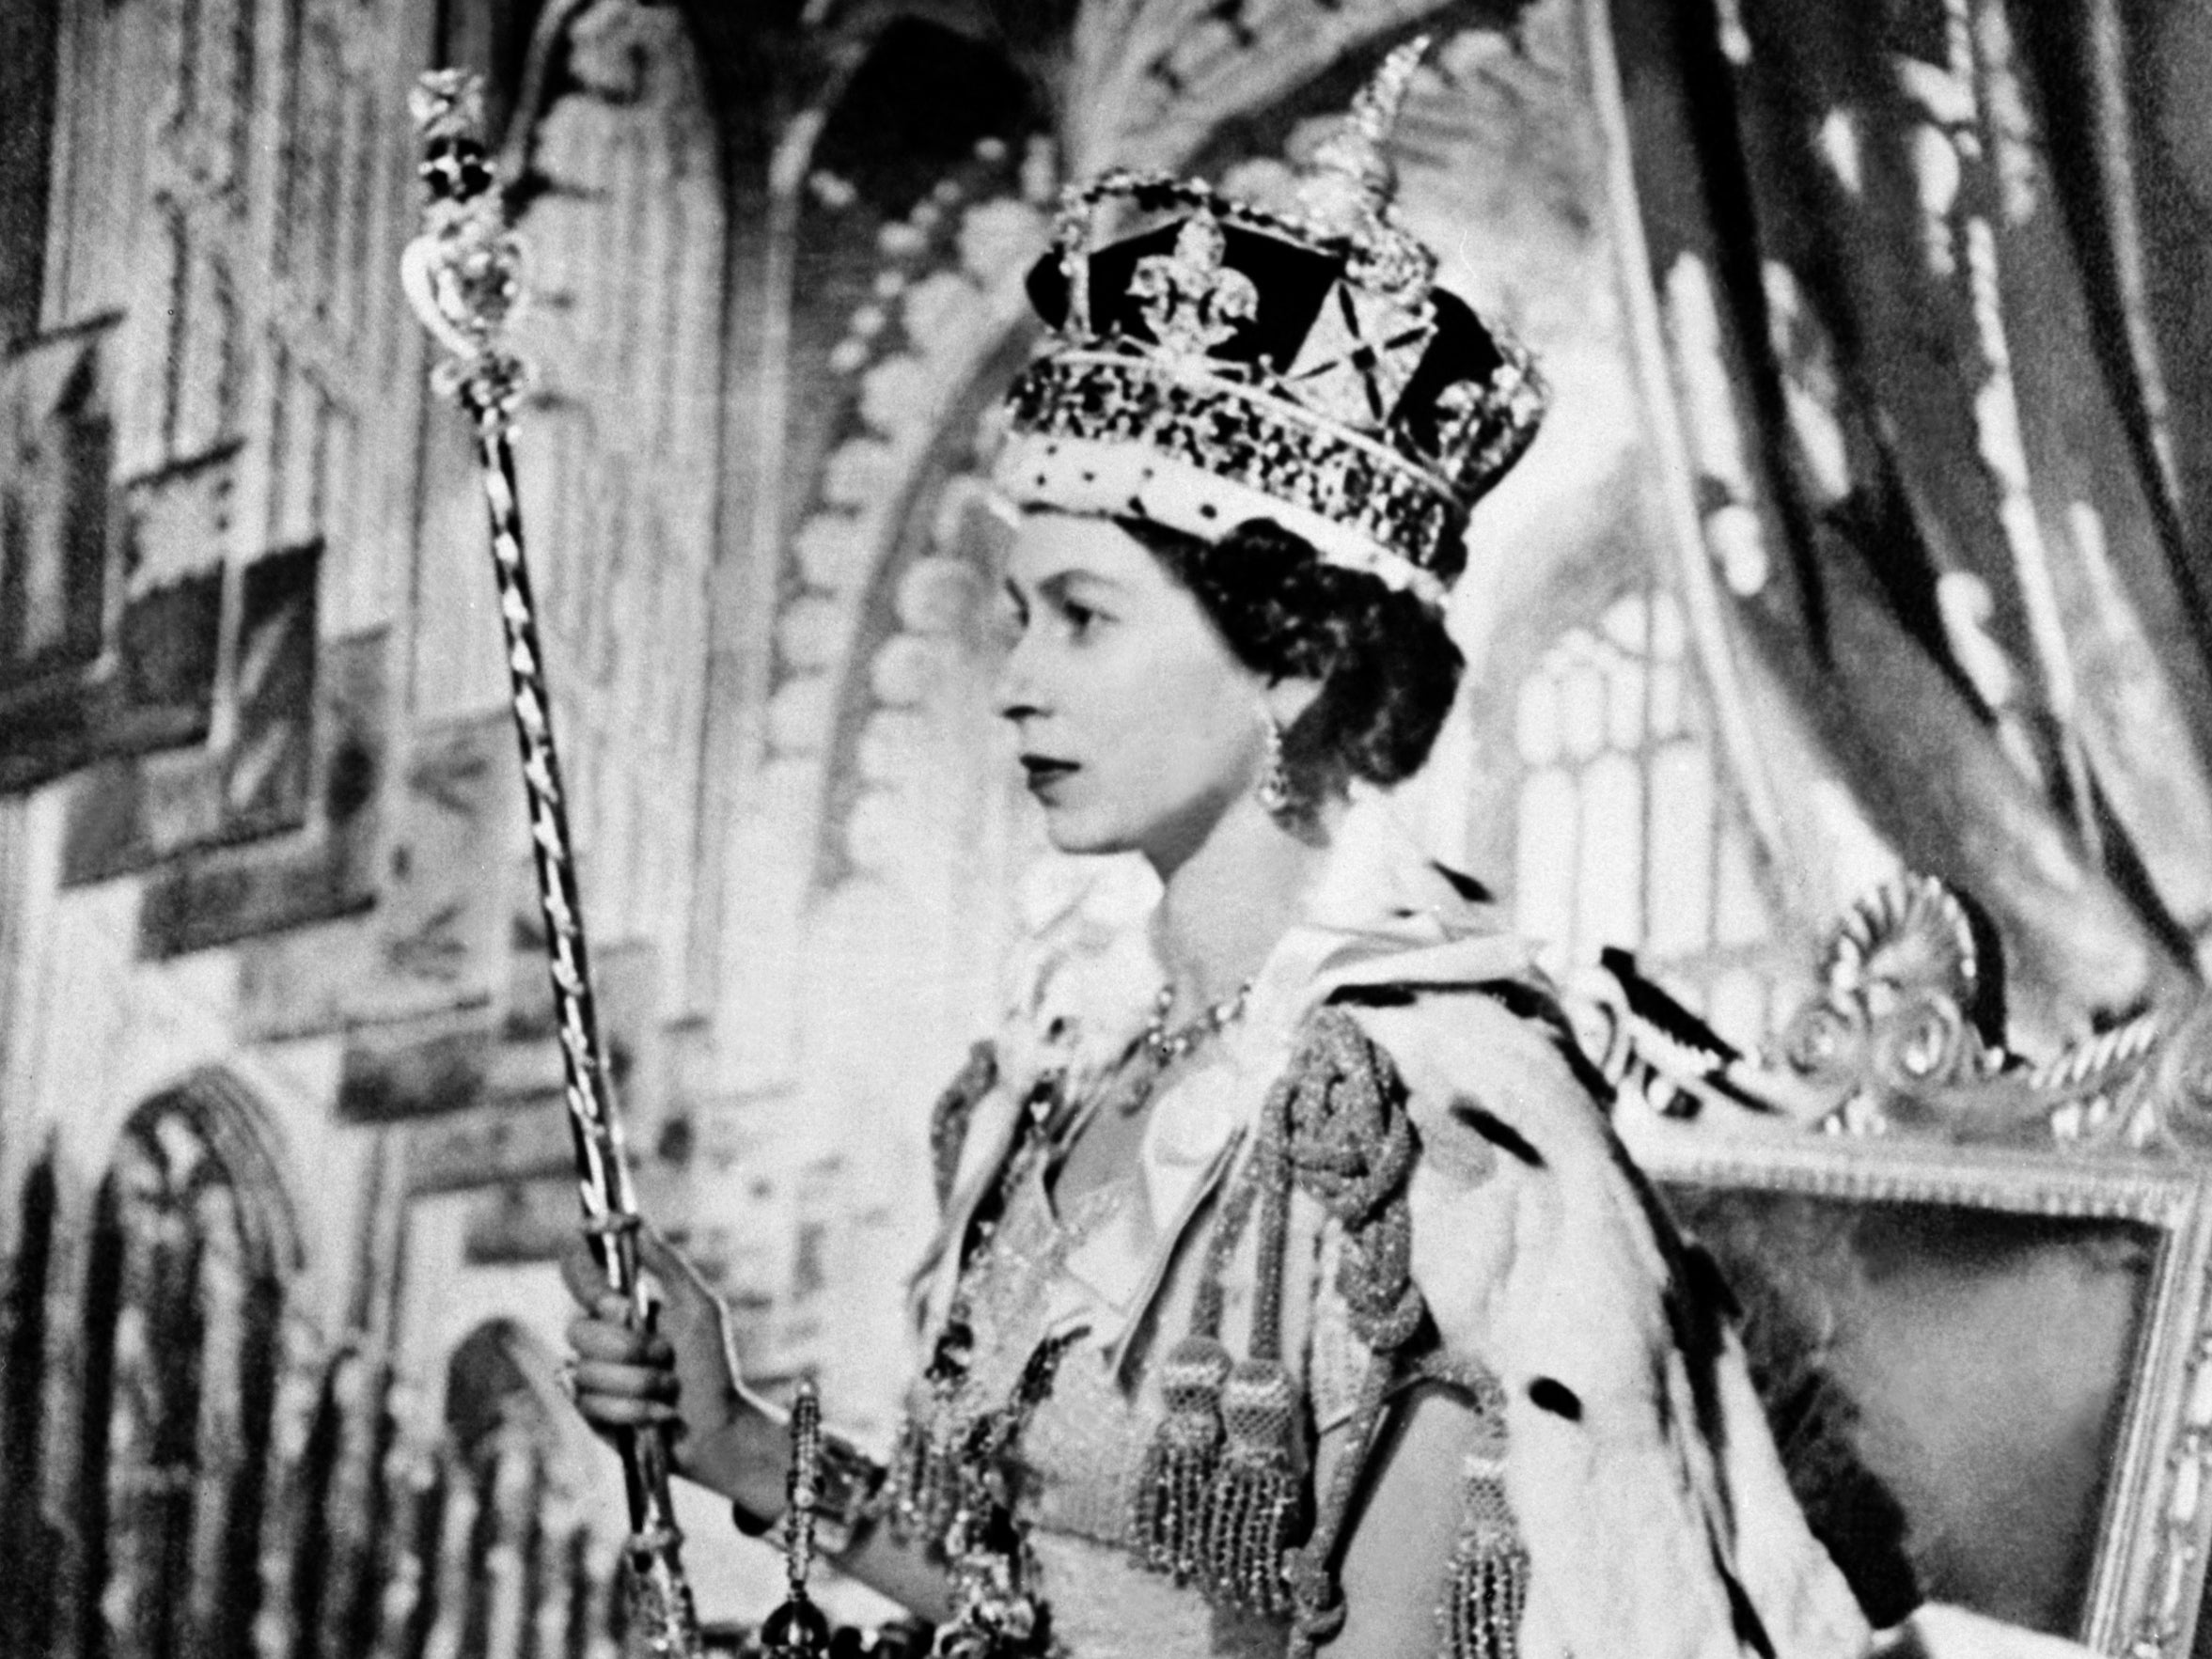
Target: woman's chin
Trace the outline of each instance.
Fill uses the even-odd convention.
[[[1058,853],[1073,855],[1102,855],[1123,853],[1132,850],[1134,844],[1129,837],[1082,813],[1047,807],[1044,812],[1044,825],[1047,840]]]

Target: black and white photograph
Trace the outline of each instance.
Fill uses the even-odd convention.
[[[2212,1659],[2212,8],[2199,0],[0,0],[0,1659]]]

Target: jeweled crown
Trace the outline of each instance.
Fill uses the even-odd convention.
[[[995,468],[997,484],[1018,504],[1146,518],[1209,539],[1251,517],[1272,518],[1304,538],[1329,562],[1365,570],[1437,605],[1464,565],[1467,515],[1535,436],[1546,393],[1528,353],[1435,283],[1435,258],[1399,219],[1387,140],[1427,39],[1394,49],[1301,174],[1293,206],[1278,211],[1167,175],[1115,170],[1063,194],[1055,247],[1029,274],[1029,295],[1051,333],[1010,392],[1011,431]]]

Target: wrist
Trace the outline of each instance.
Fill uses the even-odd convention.
[[[788,1432],[783,1420],[739,1406],[725,1412],[712,1428],[690,1428],[674,1443],[674,1465],[679,1473],[730,1500],[773,1519],[781,1510],[783,1472],[788,1456]]]

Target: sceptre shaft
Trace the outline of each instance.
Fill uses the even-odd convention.
[[[483,142],[480,83],[473,74],[448,70],[423,75],[410,103],[425,148],[420,173],[429,194],[423,232],[404,250],[400,272],[407,295],[423,324],[450,355],[433,370],[432,386],[454,397],[472,423],[478,455],[549,961],[583,1220],[611,1289],[628,1299],[635,1322],[647,1315],[635,1253],[636,1210],[617,1103],[611,1093],[597,1019],[568,823],[524,546],[510,432],[526,370],[503,339],[504,324],[519,295],[519,253]],[[639,1427],[620,1438],[629,1515],[630,1633],[656,1659],[695,1659],[702,1648],[669,1495],[667,1440],[658,1428]]]

